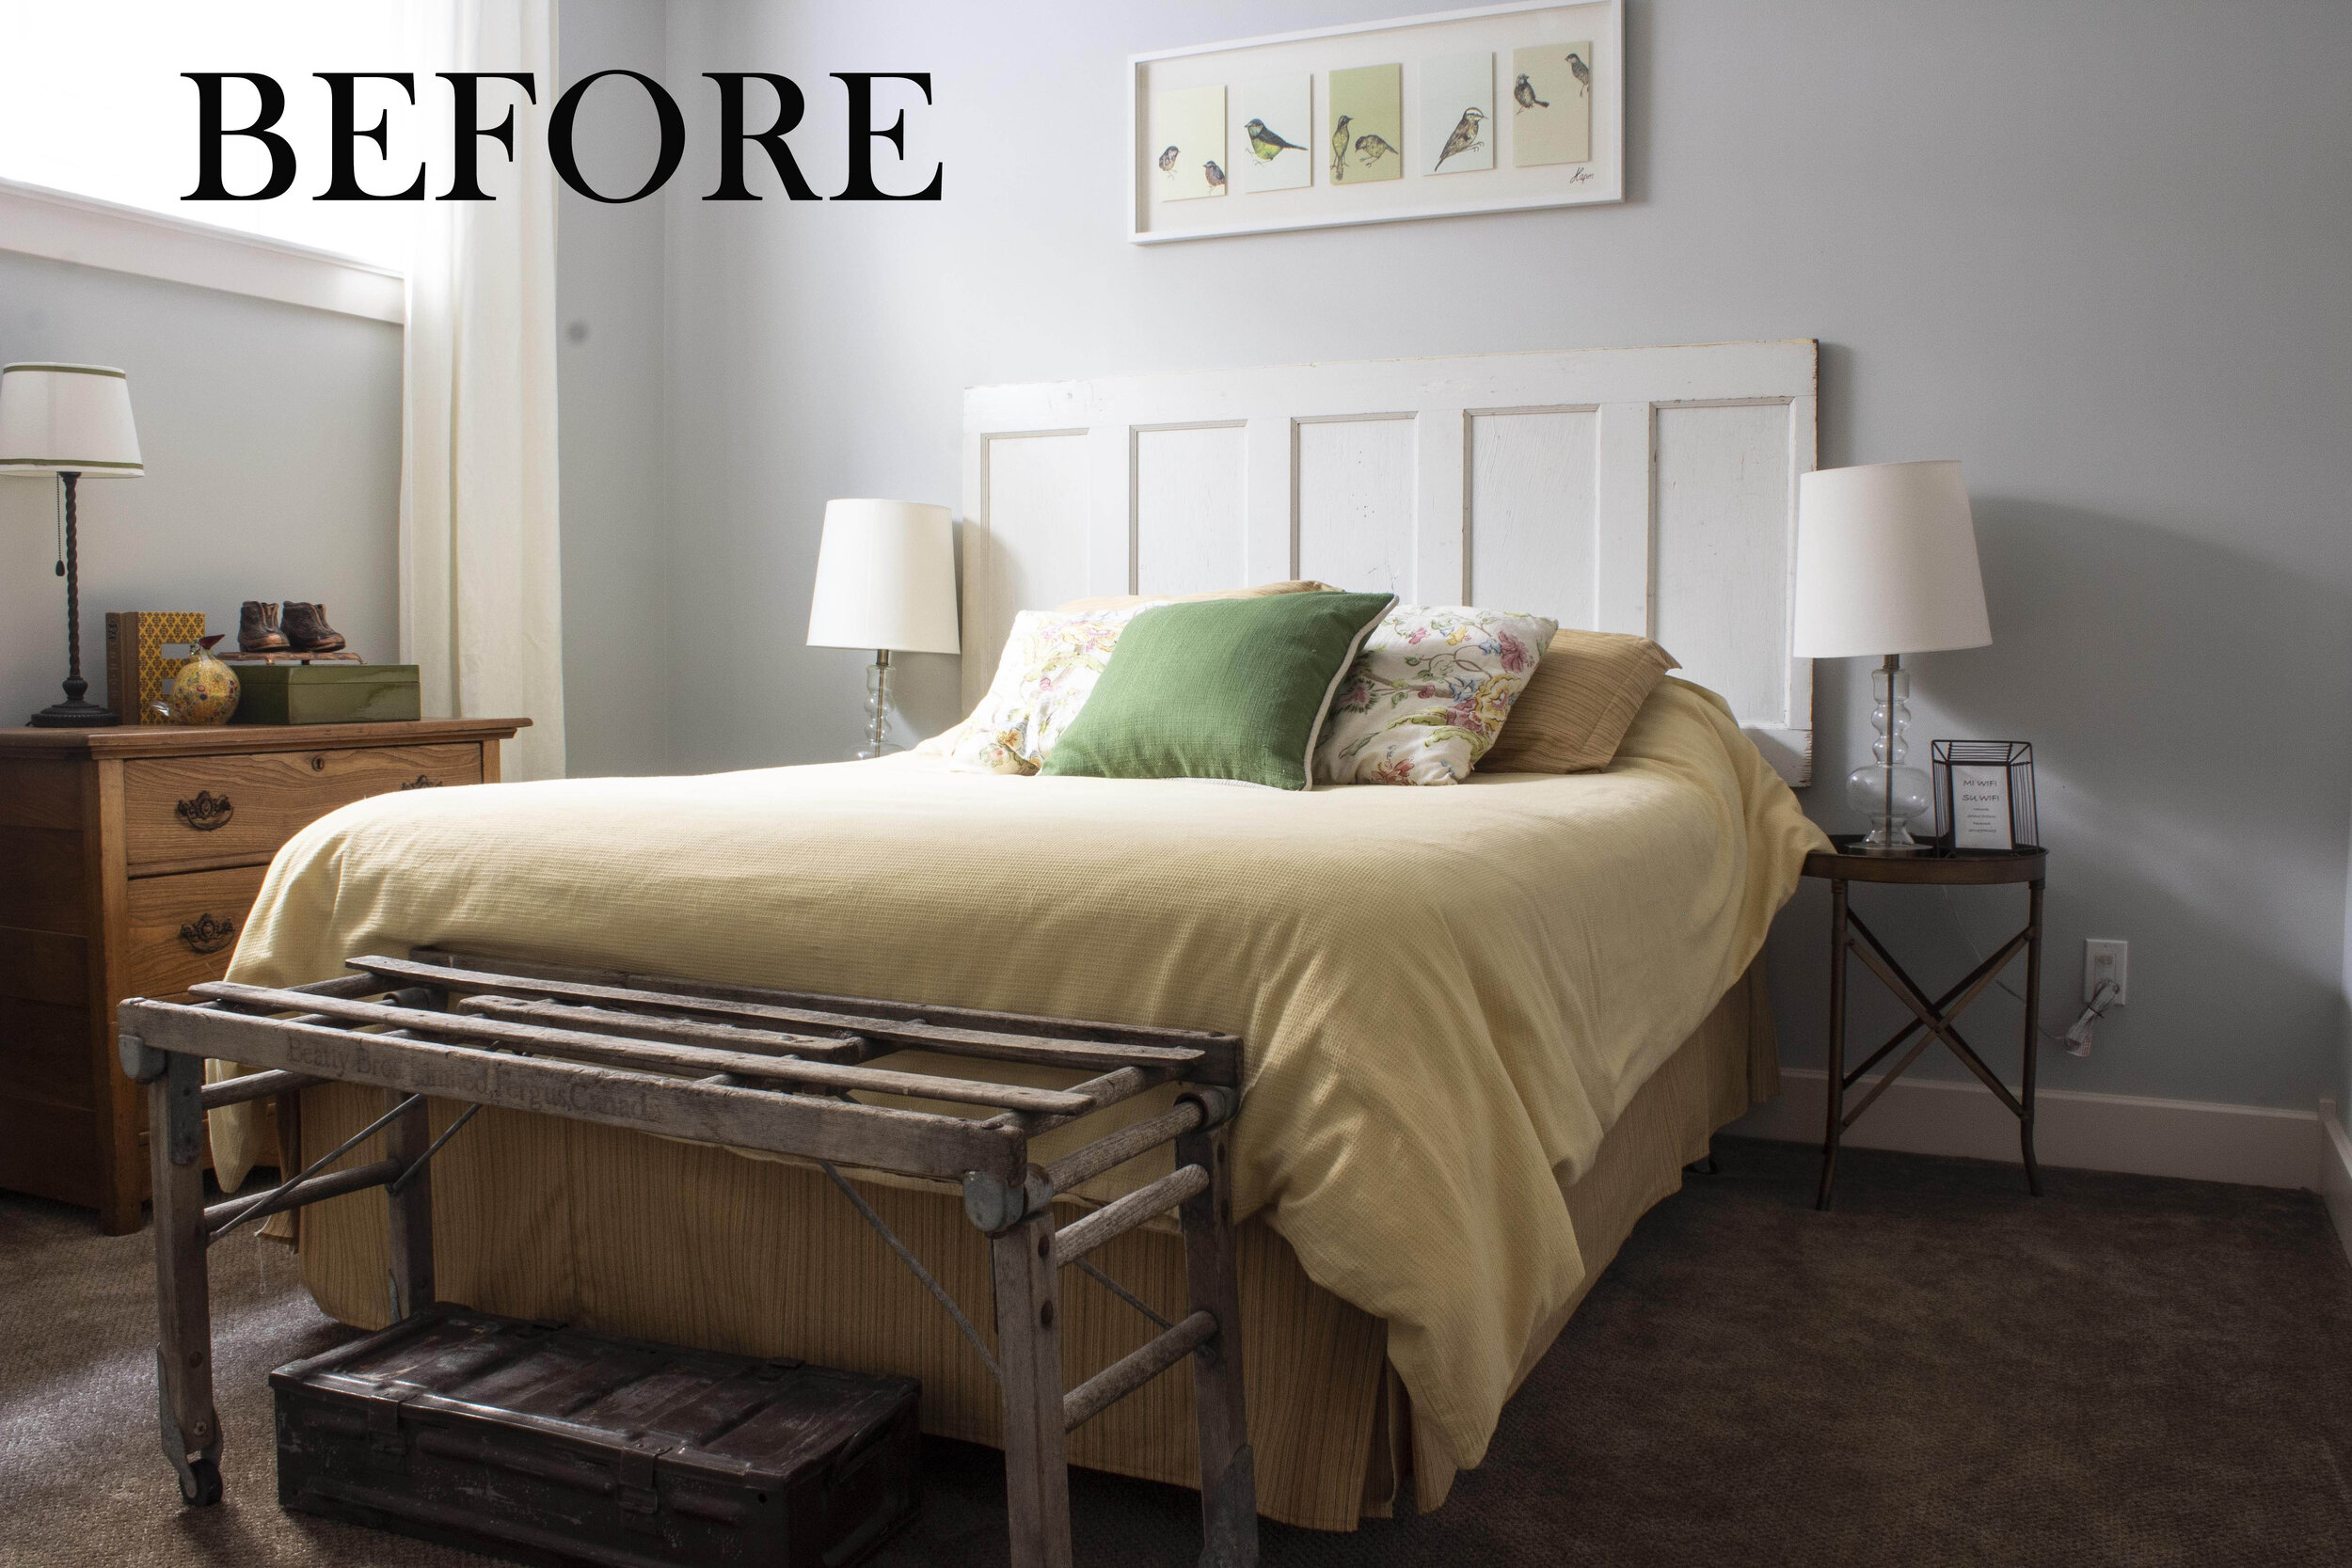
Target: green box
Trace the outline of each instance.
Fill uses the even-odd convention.
[[[323,724],[418,720],[421,716],[421,687],[418,665],[336,663],[232,664],[241,684],[240,702],[230,722],[241,724]]]

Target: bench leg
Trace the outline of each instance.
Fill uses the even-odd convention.
[[[1033,1214],[991,1241],[999,1357],[1005,1410],[1005,1447],[1012,1568],[1072,1568],[1073,1557],[1066,1455],[1062,1365],[1058,1330],[1053,1218],[1050,1210]]]
[[[1210,1186],[1184,1201],[1178,1212],[1185,1256],[1190,1310],[1209,1310],[1217,1320],[1218,1331],[1193,1353],[1192,1365],[1199,1442],[1204,1544],[1200,1561],[1203,1568],[1252,1568],[1259,1557],[1253,1453],[1248,1442],[1239,1323],[1237,1266],[1232,1220],[1228,1126],[1181,1133],[1174,1148],[1177,1165],[1198,1164],[1211,1173]]]
[[[217,1460],[223,1441],[214,1400],[207,1250],[201,1150],[205,1124],[200,1097],[204,1065],[199,1057],[171,1053],[166,1071],[150,1084],[151,1180],[159,1325],[157,1359],[159,1429],[163,1449],[178,1475],[183,1499],[198,1507],[218,1503],[222,1493]]]
[[[387,1156],[400,1160],[413,1171],[402,1186],[387,1188],[389,1215],[389,1287],[391,1318],[398,1323],[432,1305],[435,1299],[431,1166],[418,1166],[431,1142],[428,1101],[421,1100],[389,1124],[385,1132]],[[394,1105],[406,1097],[400,1090],[386,1090],[389,1101]]]

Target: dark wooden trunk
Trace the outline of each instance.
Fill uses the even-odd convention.
[[[842,1568],[864,1558],[915,1511],[918,1383],[598,1337],[439,1306],[351,1345],[273,1371],[281,1506],[528,1562],[624,1568],[689,1564],[753,1568]]]

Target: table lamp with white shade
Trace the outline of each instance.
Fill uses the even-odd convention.
[[[1968,496],[1958,461],[1938,460],[1854,467],[1811,472],[1800,477],[1793,651],[1798,657],[1880,657],[1883,665],[1873,673],[1874,760],[1848,776],[1848,800],[1867,819],[1869,831],[1855,847],[1866,853],[1905,855],[1931,847],[1912,838],[1906,824],[1930,807],[1930,780],[1920,769],[1905,767],[1910,674],[1899,667],[1902,654],[1979,647],[1992,642]]]
[[[867,679],[868,736],[854,756],[866,760],[898,749],[886,740],[891,656],[895,652],[960,653],[952,524],[944,506],[882,499],[834,499],[826,507],[807,639],[809,645],[877,650]]]
[[[0,367],[0,474],[57,474],[63,486],[63,555],[58,566],[67,582],[69,673],[63,684],[66,699],[31,716],[27,723],[39,727],[96,727],[118,723],[117,714],[84,698],[88,686],[82,676],[78,595],[77,482],[85,474],[137,478],[144,470],[124,372],[115,368],[55,363],[19,363]]]

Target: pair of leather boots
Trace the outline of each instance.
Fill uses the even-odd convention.
[[[292,652],[305,654],[325,654],[343,650],[346,639],[327,624],[323,605],[287,600],[281,607],[265,601],[245,601],[242,608],[238,641],[240,651],[250,654]]]

